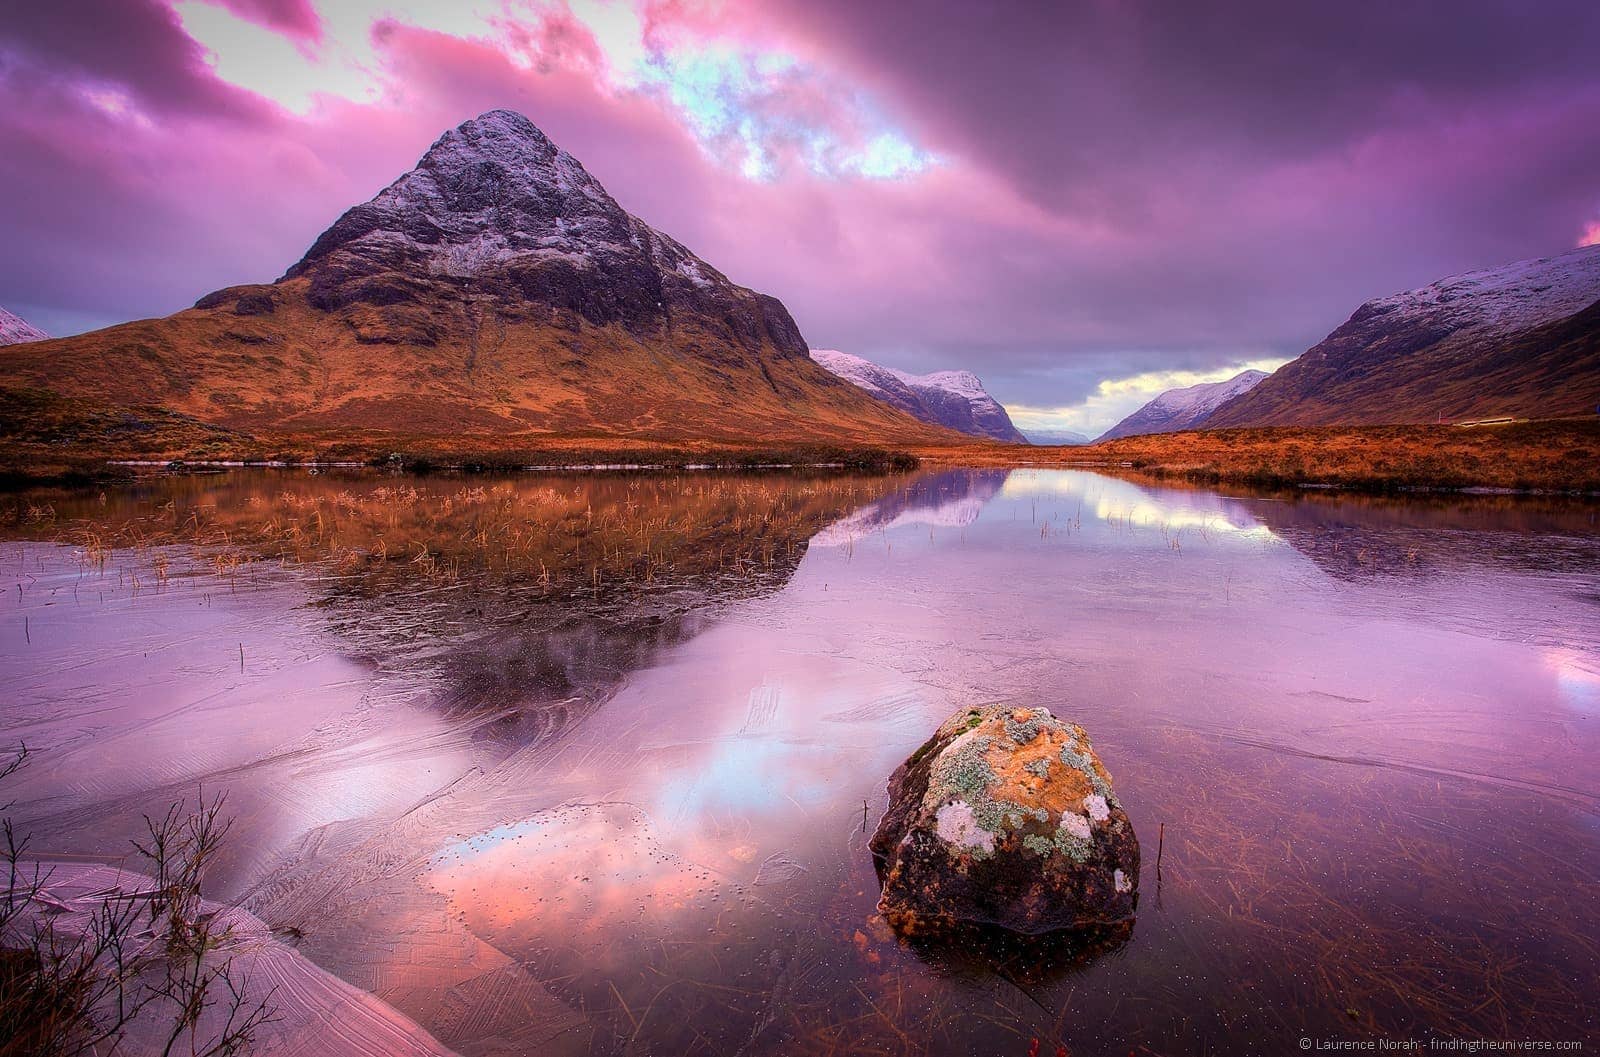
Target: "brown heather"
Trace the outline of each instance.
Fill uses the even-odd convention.
[[[1108,473],[1209,484],[1221,483],[1267,487],[1325,486],[1362,491],[1394,491],[1413,488],[1456,489],[1473,488],[1600,492],[1600,418],[1521,422],[1486,426],[1418,425],[1291,427],[1191,431],[1123,438],[1081,447],[1030,448],[986,446],[958,450],[920,447],[911,450],[927,462],[967,465],[1026,465],[1092,469]]]

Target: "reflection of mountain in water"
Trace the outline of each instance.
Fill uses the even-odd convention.
[[[1346,580],[1388,577],[1427,579],[1459,568],[1484,567],[1553,571],[1589,568],[1600,558],[1594,538],[1600,507],[1590,503],[1522,496],[1424,496],[1389,497],[1330,495],[1294,497],[1283,501],[1240,501],[1240,505],[1329,575]],[[1537,548],[1527,544],[1532,536],[1540,537]]]
[[[918,477],[903,488],[858,510],[818,533],[810,542],[819,546],[839,546],[876,531],[884,531],[904,525],[925,525],[937,527],[963,527],[975,521],[985,505],[1000,493],[1011,471],[1003,470],[949,470]]]
[[[452,643],[444,655],[425,659],[446,685],[442,699],[450,712],[494,716],[484,732],[518,745],[551,740],[585,718],[634,672],[654,664],[666,651],[698,635],[726,604],[775,592],[789,582],[809,545],[832,546],[872,531],[908,524],[957,527],[970,524],[1001,488],[1009,471],[945,471],[909,479],[857,480],[848,493],[831,494],[804,479],[766,480],[759,500],[737,512],[707,512],[699,531],[682,533],[656,551],[649,581],[639,576],[593,591],[580,586],[557,600],[538,598],[532,605],[508,607],[505,588],[462,602],[465,622],[484,629],[509,612],[492,630]],[[817,523],[873,495],[880,496],[816,532]],[[662,510],[641,504],[636,515],[646,525],[660,519]],[[371,625],[380,634],[392,633],[393,618]],[[745,556],[715,561],[718,551]],[[795,506],[798,498],[815,492],[810,501]]]
[[[1425,579],[1463,568],[1511,568],[1547,572],[1586,569],[1600,561],[1600,503],[1562,498],[1503,495],[1415,494],[1380,496],[1305,491],[1225,495],[1206,489],[1167,484],[1151,485],[1084,472],[1045,472],[1014,471],[1003,484],[1006,498],[1036,497],[1081,502],[1081,518],[1093,517],[1110,525],[1154,529],[1177,537],[1189,531],[1211,538],[1227,535],[1281,540],[1308,558],[1326,574],[1342,580],[1393,578]]]
[[[900,478],[809,474],[606,474],[505,478],[397,478],[373,474],[321,474],[252,470],[204,477],[162,476],[100,496],[63,491],[20,497],[6,522],[18,533],[98,547],[162,545],[170,559],[198,559],[234,581],[283,565],[301,565],[345,651],[366,659],[386,685],[381,692],[431,700],[474,735],[518,745],[555,739],[613,693],[626,677],[700,631],[722,605],[778,590],[792,578],[814,534],[904,483]],[[44,520],[28,512],[52,510]]]
[[[580,606],[566,611],[557,602],[521,607],[517,616],[486,620],[472,632],[452,632],[448,626],[439,630],[430,646],[416,653],[394,652],[384,640],[392,637],[395,622],[407,619],[405,598],[385,599],[392,616],[374,626],[367,606],[344,606],[332,620],[344,639],[369,655],[382,654],[378,671],[402,682],[401,693],[419,683],[432,684],[435,704],[452,722],[509,747],[552,742],[585,719],[634,672],[651,665],[666,651],[696,636],[712,618],[712,610],[728,599],[708,592],[692,603],[672,604],[641,599],[636,606],[599,604],[589,612]]]

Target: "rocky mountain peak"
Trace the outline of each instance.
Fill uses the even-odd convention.
[[[476,218],[513,236],[539,233],[555,216],[571,219],[600,215],[613,222],[627,215],[578,160],[557,146],[526,117],[509,110],[493,110],[446,132],[428,149],[414,170],[401,178],[385,192],[397,204],[447,223],[454,218]]]
[[[430,344],[454,312],[476,330],[487,312],[504,321],[534,319],[567,327],[618,324],[637,335],[659,335],[684,321],[695,321],[719,340],[749,349],[769,342],[786,356],[806,357],[805,343],[781,302],[736,285],[681,244],[625,211],[574,157],[559,147],[521,113],[495,109],[442,134],[413,168],[369,201],[347,210],[279,281],[309,278],[308,301],[325,312],[372,306],[380,319],[361,323],[364,341]]]
[[[508,110],[493,110],[442,134],[413,168],[368,202],[347,211],[285,276],[303,275],[341,254],[355,254],[398,269],[419,265],[430,274],[464,277],[475,275],[518,257],[586,253],[603,247],[640,249],[642,223],[629,216],[575,158],[558,147],[526,117]]]
[[[550,449],[552,455],[603,437],[634,443],[773,445],[949,443],[953,438],[869,397],[810,361],[804,339],[780,300],[737,285],[677,242],[626,211],[581,164],[520,114],[497,109],[446,131],[391,185],[341,215],[282,280],[215,290],[182,313],[6,351],[8,379],[102,407],[161,407],[197,424],[232,431],[253,450],[316,436],[392,452],[413,443],[444,452]]]

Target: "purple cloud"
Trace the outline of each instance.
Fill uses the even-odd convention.
[[[292,38],[308,42],[315,42],[321,38],[323,29],[321,19],[309,0],[210,0],[221,5],[239,17],[264,27],[272,29]]]

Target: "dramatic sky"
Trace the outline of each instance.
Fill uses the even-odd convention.
[[[1600,3],[1590,0],[1329,3],[1245,2],[876,3],[860,0],[533,2],[416,0],[0,0],[0,303],[55,334],[172,312],[219,286],[275,279],[339,213],[406,171],[442,130],[492,107],[518,108],[587,165],[623,205],[742,282],[783,298],[813,346],[843,349],[912,371],[971,367],[1024,425],[1099,431],[1158,390],[1296,356],[1367,299],[1465,270],[1600,242]]]

